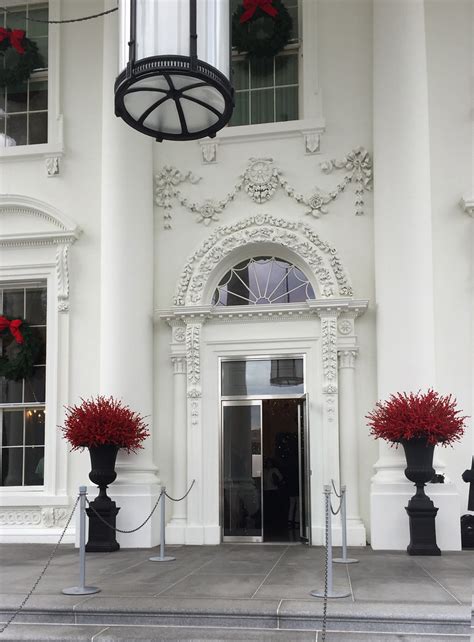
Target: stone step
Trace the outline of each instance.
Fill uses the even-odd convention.
[[[152,642],[164,640],[203,642],[210,640],[249,642],[255,641],[270,642],[318,642],[322,639],[320,631],[243,629],[229,628],[190,627],[146,626],[128,625],[104,627],[97,625],[78,624],[74,625],[32,624],[20,624],[12,623],[1,636],[2,642],[26,641],[31,642],[67,641],[74,642]],[[326,633],[326,642],[467,642],[470,636],[457,634],[445,635],[399,633],[338,631],[331,630]]]
[[[98,627],[120,627],[124,625],[132,625],[138,627],[213,627],[235,629],[285,631],[318,631],[322,627],[323,600],[282,600],[185,598],[167,597],[103,597],[99,596],[33,595],[15,619],[15,624],[90,625]],[[436,635],[453,636],[468,636],[470,627],[470,605],[419,604],[414,605],[364,602],[352,603],[330,601],[328,605],[328,630],[386,634],[429,634],[434,640]],[[22,596],[6,595],[0,598],[0,619],[5,622],[21,601]],[[0,635],[0,642],[6,639]]]

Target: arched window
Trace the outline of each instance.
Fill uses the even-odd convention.
[[[314,290],[305,274],[296,266],[281,258],[268,256],[262,256],[246,259],[229,270],[220,281],[213,295],[212,304],[221,306],[240,305],[280,304],[304,302],[309,299],[315,299]]]

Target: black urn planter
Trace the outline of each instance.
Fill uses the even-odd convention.
[[[424,490],[425,484],[433,478],[435,471],[432,464],[435,444],[429,444],[425,438],[415,438],[401,441],[405,453],[407,464],[405,471],[406,477],[416,485],[416,493],[409,501],[406,510],[409,516],[410,536],[410,542],[406,551],[411,555],[442,555],[436,543],[435,517],[438,511],[430,498],[426,495]]]
[[[106,488],[116,479],[115,464],[119,447],[114,445],[102,445],[89,448],[91,463],[91,471],[89,475],[90,480],[99,487],[99,494],[90,504],[86,511],[89,518],[89,538],[86,548],[86,552],[110,552],[118,550],[120,546],[115,537],[116,515],[120,509],[116,507],[116,503],[107,495]]]

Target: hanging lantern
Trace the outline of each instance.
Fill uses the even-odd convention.
[[[271,365],[270,384],[278,386],[295,386],[303,384],[304,380],[303,369],[303,359],[276,359],[271,361]]]
[[[233,90],[230,80],[230,31],[229,0],[120,0],[120,66],[122,70],[115,83],[115,113],[133,128],[160,141],[165,140],[190,140],[213,136],[230,121],[234,104]]]

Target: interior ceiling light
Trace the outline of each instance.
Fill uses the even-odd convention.
[[[234,104],[234,94],[230,79],[230,25],[229,0],[120,0],[120,73],[115,82],[115,113],[133,128],[160,141],[165,140],[181,141],[212,137],[230,121]]]

